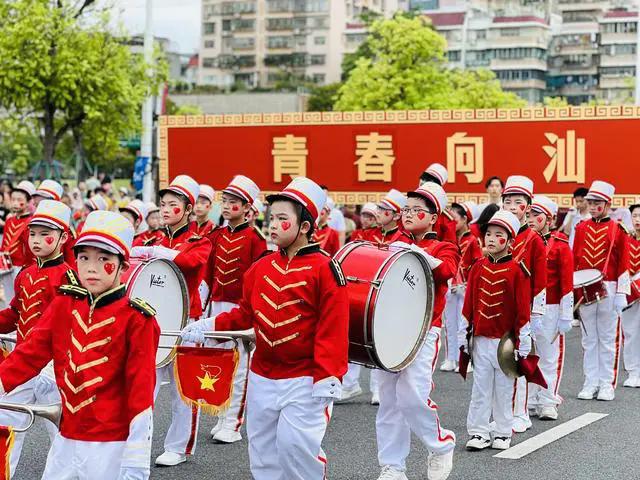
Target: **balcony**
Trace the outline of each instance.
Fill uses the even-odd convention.
[[[509,59],[493,58],[490,62],[490,68],[493,70],[519,70],[523,69],[530,70],[538,70],[547,71],[547,64],[546,60],[535,58],[524,58],[515,58]]]
[[[600,75],[599,86],[600,89],[633,89],[633,85],[634,81],[633,77],[628,76],[614,75]]]
[[[605,67],[631,66],[632,67],[636,65],[636,56],[632,54],[608,55],[603,54],[600,58],[600,66]]]
[[[517,90],[526,89],[546,90],[546,84],[544,80],[530,79],[526,80],[500,80],[500,83],[503,89],[513,89]]]
[[[635,32],[630,32],[626,33],[600,33],[600,45],[615,44],[635,44],[637,37]]]

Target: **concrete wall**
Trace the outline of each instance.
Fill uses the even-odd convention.
[[[296,93],[280,93],[268,92],[266,93],[246,93],[216,94],[170,95],[170,99],[179,106],[186,105],[198,105],[204,114],[252,113],[305,112],[308,96]]]

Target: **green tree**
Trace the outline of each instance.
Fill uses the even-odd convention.
[[[338,91],[342,84],[340,83],[334,83],[322,86],[318,86],[311,88],[309,100],[308,99],[307,111],[331,111],[335,102]]]
[[[34,130],[30,124],[30,120],[25,120],[9,117],[5,117],[0,122],[0,165],[4,172],[11,170],[19,175],[25,175],[28,171],[29,166],[42,157],[42,145],[37,135],[35,135]]]

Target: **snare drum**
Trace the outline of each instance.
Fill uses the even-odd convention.
[[[575,271],[573,275],[574,291],[575,305],[589,305],[597,302],[607,297],[608,295],[603,279],[603,275],[599,270],[593,269]]]
[[[156,310],[156,319],[161,330],[181,330],[187,325],[189,310],[189,299],[185,279],[174,263],[167,260],[159,259],[142,260],[138,258],[130,258],[130,268],[122,275],[127,287],[127,295],[131,298],[140,298],[144,300]],[[171,362],[175,355],[175,348],[180,342],[180,337],[166,336],[161,335],[156,356],[156,367],[160,368]]]
[[[411,250],[398,247],[378,246],[368,242],[357,241],[346,244],[334,257],[340,263],[346,279],[350,306],[350,339],[349,358],[352,362],[392,372],[399,372],[408,366],[416,357],[426,338],[433,314],[434,284],[431,271],[424,257]]]

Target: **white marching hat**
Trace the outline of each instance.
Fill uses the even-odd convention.
[[[502,194],[503,197],[507,195],[517,194],[518,195],[524,195],[532,199],[533,195],[534,184],[531,179],[525,176],[517,175],[513,175],[508,177],[504,188]]]
[[[68,230],[69,228],[71,216],[71,211],[68,206],[61,202],[53,200],[45,199],[40,202],[29,222],[29,225],[37,225],[60,230]]]
[[[19,182],[17,186],[13,188],[14,191],[17,190],[24,192],[30,198],[36,193],[36,189],[33,183],[27,180]]]
[[[106,201],[100,194],[96,194],[86,201],[85,205],[87,205],[92,211],[107,210],[108,208]]]
[[[544,214],[548,217],[551,218],[557,214],[558,210],[558,205],[552,200],[548,197],[544,195],[537,195],[533,197],[532,206],[532,210],[534,210]]]
[[[452,205],[457,205],[461,207],[464,211],[467,219],[470,223],[476,220],[480,216],[481,210],[479,206],[475,202],[469,201],[459,203],[455,203]]]
[[[114,254],[121,254],[128,260],[134,236],[134,228],[128,220],[118,213],[109,211],[94,211],[89,214],[75,244],[74,248],[85,246],[90,246],[102,249]]]
[[[258,198],[256,198],[252,204],[251,209],[258,215],[263,211],[264,207],[264,205],[262,201]]]
[[[236,175],[231,181],[227,187],[222,191],[224,192],[239,197],[250,204],[259,196],[260,190],[256,183],[248,177],[241,175]]]
[[[34,196],[35,195],[39,196],[53,200],[60,201],[64,192],[63,187],[56,180],[47,179],[42,181],[35,192]]]
[[[406,196],[401,192],[395,189],[391,189],[386,195],[383,199],[378,205],[380,207],[388,210],[392,210],[399,214],[406,205],[407,201]]]
[[[613,185],[603,181],[595,180],[592,184],[587,195],[586,195],[585,199],[590,200],[599,200],[607,202],[611,202],[615,193],[615,188]]]
[[[284,190],[276,194],[267,196],[267,200],[270,204],[279,199],[285,198],[296,201],[305,207],[311,215],[315,222],[318,218],[320,213],[327,202],[327,196],[325,191],[317,184],[313,181],[305,177],[300,176],[295,178],[286,186]]]
[[[324,209],[330,212],[335,208],[335,203],[333,199],[331,197],[327,197],[326,203],[325,204]]]
[[[506,229],[512,238],[516,237],[520,228],[520,222],[516,216],[509,211],[505,210],[498,210],[492,217],[486,225],[494,225],[499,226]]]
[[[199,196],[203,197],[211,202],[213,202],[215,198],[215,191],[210,185],[202,184],[198,187],[200,187]]]
[[[159,211],[159,207],[153,202],[146,202],[145,207],[146,205],[147,211],[147,216],[151,214],[152,213],[157,212]]]
[[[367,213],[375,216],[376,212],[377,212],[377,208],[376,204],[372,202],[367,202],[369,203],[365,203],[361,209],[361,214],[363,213]]]
[[[138,220],[142,221],[146,219],[147,215],[147,207],[145,203],[140,200],[136,199],[130,202],[124,207],[120,208],[120,211],[128,211],[132,213],[136,216]]]
[[[436,178],[440,181],[440,185],[445,185],[448,180],[448,173],[447,168],[442,165],[438,163],[434,163],[430,165],[424,172]]]
[[[427,182],[413,191],[408,193],[408,197],[421,197],[429,201],[435,205],[438,214],[442,213],[442,212],[447,205],[448,201],[446,193],[442,187],[436,183],[432,182]]]
[[[159,191],[160,196],[167,192],[177,193],[186,197],[191,205],[195,205],[197,199],[199,195],[200,189],[199,184],[194,179],[187,175],[178,175],[173,180],[169,185],[169,186]]]

